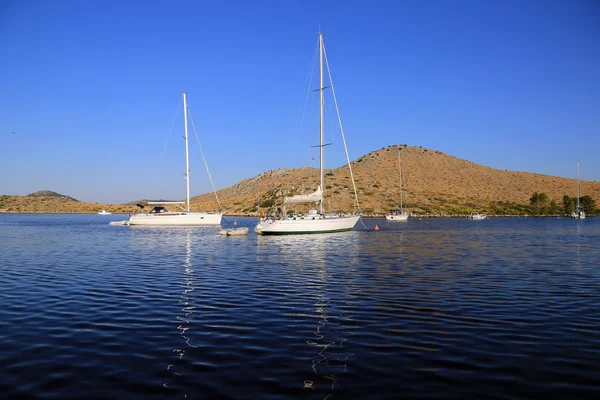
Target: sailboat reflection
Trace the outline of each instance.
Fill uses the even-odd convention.
[[[344,232],[330,234],[277,236],[269,238],[257,235],[257,253],[259,262],[269,265],[284,259],[287,273],[291,274],[293,280],[301,283],[303,296],[310,296],[313,306],[307,312],[317,324],[311,335],[305,342],[309,346],[306,352],[310,353],[312,373],[301,381],[302,388],[314,391],[318,395],[324,391],[324,399],[330,399],[339,385],[340,375],[346,372],[348,361],[354,355],[346,349],[347,338],[352,334],[346,325],[350,318],[344,310],[347,308],[354,309],[355,305],[351,301],[351,289],[345,285],[351,285],[355,278],[360,273],[356,269],[361,252],[360,237],[352,232]]]
[[[576,256],[576,266],[578,269],[582,266],[581,259],[581,245],[582,237],[581,224],[576,224],[576,240],[575,244]]]
[[[336,305],[341,299],[335,299],[335,293],[341,293],[334,288],[339,286],[340,282],[329,283],[328,268],[325,262],[327,255],[318,259],[321,263],[317,268],[320,287],[315,305],[315,313],[318,318],[318,322],[313,338],[305,343],[318,348],[318,357],[312,360],[312,369],[319,379],[327,381],[328,389],[324,399],[331,398],[336,387],[338,386],[338,375],[347,371],[347,361],[354,355],[343,346],[349,334],[345,328],[344,323],[347,319],[342,309]],[[303,382],[303,388],[314,390],[318,384],[313,380],[308,379]],[[323,249],[327,248],[326,243],[321,243]]]
[[[195,306],[190,304],[191,293],[196,289],[193,285],[194,277],[194,272],[192,268],[191,258],[192,254],[191,247],[191,232],[187,230],[185,244],[185,256],[183,266],[183,279],[184,289],[179,301],[181,307],[182,315],[176,316],[179,323],[177,329],[180,335],[185,341],[185,345],[193,348],[197,348],[191,341],[187,335],[190,325],[193,321],[194,317]],[[185,348],[182,349],[174,349],[173,351],[178,357],[176,363],[167,365],[167,370],[176,376],[182,375],[179,371],[183,365],[182,360],[186,352]],[[171,388],[167,382],[162,385],[166,388]],[[186,392],[183,396],[187,397]]]

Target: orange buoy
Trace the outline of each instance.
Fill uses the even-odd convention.
[[[237,224],[237,221],[234,221],[234,226],[238,225]]]
[[[378,225],[375,225],[374,230],[376,231],[380,230],[379,229]]]

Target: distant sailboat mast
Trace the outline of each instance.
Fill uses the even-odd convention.
[[[580,181],[580,162],[578,159],[577,166],[577,195],[576,210],[571,212],[571,217],[575,219],[585,219],[586,217],[585,211],[582,211],[581,208],[580,198],[581,194]]]
[[[578,161],[577,177],[578,181],[577,196],[577,212],[581,211],[580,210],[580,162]]]
[[[186,97],[187,93],[183,91],[184,127],[185,152],[186,156],[186,170],[185,174],[186,178],[186,200],[187,212],[190,212],[190,176],[189,161],[188,138],[188,133],[187,110],[187,101]]]
[[[398,148],[398,159],[399,181],[399,195],[400,199],[399,206],[399,210],[393,210],[390,214],[386,215],[386,220],[391,221],[406,221],[408,218],[408,214],[403,209],[404,186],[404,182],[402,173],[401,152],[401,148]]]
[[[403,209],[403,204],[402,200],[403,194],[403,179],[402,174],[400,152],[400,147],[398,150],[398,162],[399,166],[400,186],[400,209],[401,213]]]

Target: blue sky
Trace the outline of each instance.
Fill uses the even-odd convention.
[[[188,1],[5,1],[0,2],[0,172],[0,194],[23,195],[46,188],[86,201],[118,203],[144,198],[181,198],[185,197],[182,114],[176,112],[182,91],[188,91],[189,105],[217,190],[270,169],[316,165],[314,145],[318,140],[316,121],[317,93],[310,92],[307,103],[303,96],[318,85],[307,82],[321,24],[352,160],[390,144],[407,144],[429,148],[495,168],[576,178],[576,162],[581,159],[581,179],[600,181],[600,4],[592,0],[556,1]],[[190,141],[192,196],[210,191],[210,185],[192,129]],[[327,114],[327,140],[335,142],[326,152],[326,167],[337,167],[345,162],[340,137],[330,127],[335,115]]]

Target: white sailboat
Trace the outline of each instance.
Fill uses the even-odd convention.
[[[578,165],[577,172],[577,203],[576,210],[571,213],[571,217],[575,219],[585,219],[586,215],[584,211],[580,209],[580,187],[579,166],[579,162],[578,160],[577,167]]]
[[[273,217],[261,218],[255,229],[258,234],[267,235],[304,234],[337,232],[353,230],[361,215],[341,216],[326,215],[324,211],[324,195],[323,191],[324,171],[324,92],[323,58],[327,64],[329,76],[329,82],[337,110],[337,104],[323,40],[323,34],[319,32],[320,87],[317,89],[320,93],[320,142],[319,146],[320,154],[320,184],[314,193],[289,197],[284,198],[284,211]],[[305,215],[288,216],[285,209],[285,205],[301,203],[319,203],[319,210],[312,209]],[[346,156],[354,189],[355,199],[355,206],[358,207],[358,202],[354,180],[347,150],[338,110],[338,120],[346,152]]]
[[[131,225],[162,226],[179,226],[202,225],[220,225],[222,216],[222,213],[190,212],[190,174],[189,161],[187,113],[188,113],[186,93],[183,93],[184,123],[184,133],[186,165],[186,198],[185,202],[148,202],[148,205],[156,206],[148,213],[144,213],[132,214],[126,224]],[[171,211],[165,208],[164,205],[176,205],[182,210],[178,211]],[[186,204],[186,208],[181,207],[182,204]]]
[[[398,160],[400,183],[400,206],[399,210],[394,211],[386,216],[386,219],[390,221],[406,221],[409,217],[407,212],[403,210],[403,194],[404,196],[403,179],[401,166],[400,147],[398,150]]]

